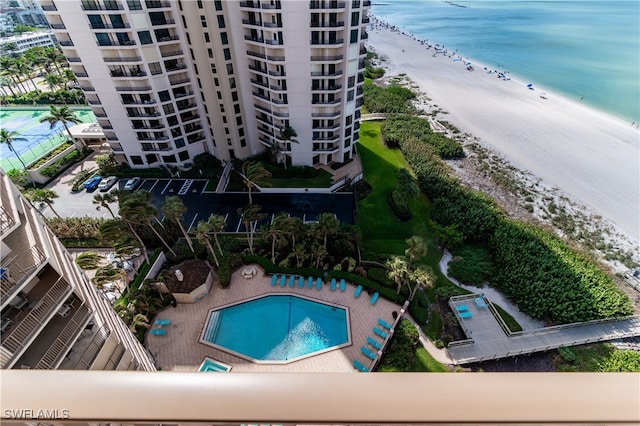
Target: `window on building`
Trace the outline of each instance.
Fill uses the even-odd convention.
[[[210,48],[207,49],[208,55],[209,58],[213,58],[213,50]]]
[[[219,86],[219,82],[218,78],[215,78],[214,76],[214,82],[215,86],[219,87],[217,86]],[[212,64],[212,72],[214,67]]]
[[[185,143],[183,138],[178,138],[174,140],[174,145],[175,143],[176,148],[181,148],[185,146]]]
[[[162,73],[162,69],[161,66],[159,62],[154,62],[148,64],[150,72],[152,75],[156,75]]]
[[[186,20],[183,14],[181,17],[183,22],[183,26],[186,30],[188,28],[187,25]]]
[[[353,120],[351,115],[350,115],[346,117],[345,122],[345,126],[348,126],[352,124]]]
[[[214,0],[215,10],[217,11],[221,11],[222,9],[222,1],[220,0]]]
[[[163,162],[166,163],[176,163],[176,160],[175,155],[171,154],[172,155],[163,155],[162,158]]]
[[[233,70],[233,66],[230,62],[229,64],[226,64],[227,74],[229,75],[233,75],[234,71]]]
[[[130,156],[130,162],[135,165],[142,165],[144,164],[143,160],[141,156]]]
[[[201,26],[204,28],[208,27],[207,26],[206,17],[203,15],[200,16],[201,22]]]
[[[190,158],[187,150],[185,150],[178,153],[179,158],[181,161],[185,161],[189,159]]]
[[[217,95],[217,97],[220,101],[222,98],[222,93],[219,91],[217,91],[216,93]]]
[[[352,3],[352,8],[359,8],[360,6],[360,0],[353,0]]]
[[[217,17],[218,23],[218,27],[221,28],[225,28],[225,23],[224,16],[222,15],[218,15]]]
[[[173,114],[175,111],[173,104],[169,103],[170,104],[166,104],[162,105],[163,110],[166,115],[171,114]]]
[[[238,95],[236,91],[232,91],[234,92],[231,92],[232,96],[232,100],[233,102],[237,102],[238,100]]]
[[[356,29],[350,31],[350,42],[351,44],[359,42],[358,41],[358,30]]]
[[[244,138],[243,138],[241,139],[240,140],[240,145],[242,148],[246,147],[246,142]]]
[[[191,42],[189,33],[187,32],[188,33],[184,33],[186,34],[186,38],[189,45],[191,45]]]
[[[243,128],[239,128],[238,131],[238,136],[240,137],[244,137],[245,133],[244,135],[244,130]]]
[[[230,50],[229,48],[224,48],[223,50],[224,58],[225,60],[229,60],[231,59],[231,55]]]
[[[168,101],[171,99],[169,91],[163,90],[165,91],[162,91],[158,92],[158,95],[161,102]]]
[[[234,104],[234,113],[239,114],[240,112],[240,108],[239,104]]]
[[[208,32],[204,32],[204,37],[206,42],[209,43],[210,41],[210,36]]]
[[[239,126],[243,125],[242,124],[242,118],[241,116],[237,116],[236,119],[236,124]]]
[[[353,101],[354,97],[354,90],[349,90],[347,93],[347,102],[352,101]]]
[[[358,26],[359,24],[359,12],[356,11],[351,13],[351,26]]]
[[[228,43],[228,37],[226,32],[222,32],[220,33],[221,41],[222,45],[227,45]]]
[[[200,9],[204,8],[203,7],[202,0],[197,0],[197,7]]]
[[[141,1],[139,0],[127,0],[127,3],[129,10],[141,10],[142,8]]]
[[[219,104],[220,112],[223,112],[224,114],[225,110],[224,104]]]
[[[354,87],[355,83],[355,76],[352,76],[348,78],[348,88],[350,88]]]
[[[167,121],[169,125],[170,126],[174,126],[178,124],[178,120],[176,116],[172,115],[172,116],[167,117]]]
[[[182,130],[180,127],[176,127],[171,129],[171,134],[173,138],[178,137],[182,135]]]
[[[350,146],[351,144],[351,138],[346,138],[344,141],[344,147],[346,148]]]
[[[144,45],[148,44],[152,44],[153,42],[151,35],[149,31],[139,31],[138,34],[139,39],[141,44]]]

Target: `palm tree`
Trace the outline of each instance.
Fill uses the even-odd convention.
[[[431,269],[426,269],[418,268],[410,273],[410,279],[415,282],[415,286],[411,291],[409,301],[412,301],[418,289],[422,289],[431,288],[434,286],[436,278]]]
[[[395,256],[390,260],[385,261],[385,265],[388,270],[387,274],[389,278],[395,282],[397,287],[397,294],[399,294],[401,288],[406,282],[410,277],[410,271],[408,267],[407,261],[403,258],[399,256]]]
[[[285,148],[280,144],[284,144],[288,142],[292,142],[296,143],[298,142],[295,138],[298,136],[296,130],[288,126],[280,129],[280,140],[272,145],[277,162],[282,162],[286,170],[287,164],[287,158],[284,154]]]
[[[1,71],[0,72],[0,86],[2,90],[4,96],[8,96],[6,90],[4,90],[5,87],[9,89],[11,96],[15,96],[16,94],[13,88],[15,84],[12,79],[5,74],[5,70]]]
[[[16,69],[16,59],[12,57],[8,56],[2,56],[0,59],[0,68],[2,71],[2,75],[10,77],[13,82],[15,87],[19,89],[20,93],[25,93],[24,87],[20,83],[19,79],[17,77],[18,73]]]
[[[86,270],[90,270],[97,269],[104,259],[104,257],[98,253],[94,251],[89,251],[80,254],[76,257],[75,261],[81,269]]]
[[[40,119],[40,122],[46,122],[50,123],[50,128],[53,129],[58,122],[62,123],[62,124],[70,139],[75,142],[73,137],[67,125],[68,121],[75,124],[81,123],[81,121],[69,107],[65,106],[56,107],[55,105],[50,105],[50,114]],[[79,149],[83,148],[82,141],[80,146],[78,146]]]
[[[136,230],[133,222],[125,220],[125,218],[118,220],[109,220],[102,223],[99,227],[99,231],[101,236],[106,239],[113,242],[119,242],[123,237],[126,237],[126,229],[128,228],[131,233],[137,241],[147,263],[150,264],[150,261],[142,239]]]
[[[226,226],[226,220],[225,216],[213,214],[208,218],[208,222],[210,226],[210,232],[213,234],[216,245],[221,255],[224,255],[218,238],[218,233],[222,232]]]
[[[147,225],[174,257],[177,256],[175,252],[164,239],[152,224],[152,220],[156,218],[157,211],[155,207],[150,204],[150,200],[151,194],[146,191],[136,191],[138,192],[119,197],[119,215],[126,222],[131,225]]]
[[[112,265],[108,265],[97,269],[94,278],[92,279],[93,283],[101,289],[104,284],[111,282],[118,281],[118,280],[124,283],[127,289],[127,292],[129,292],[129,285],[126,272],[124,269],[115,267]]]
[[[33,68],[23,56],[16,59],[15,66],[15,70],[22,78],[22,82],[30,82],[33,86],[35,91],[39,90],[38,89],[35,84],[31,78],[31,73]],[[29,88],[28,83],[23,87]]]
[[[19,137],[20,133],[16,131],[10,131],[6,129],[0,129],[0,143],[7,144],[10,151],[14,153],[23,166],[23,169],[26,170],[27,166],[13,146],[13,142],[23,141],[27,141],[27,138],[20,136]]]
[[[106,208],[114,219],[116,218],[115,214],[114,214],[109,205],[109,203],[113,203],[117,201],[117,196],[112,193],[107,193],[103,194],[95,194],[92,202],[97,205],[96,208],[98,210],[102,207]]]
[[[182,219],[183,215],[187,210],[185,206],[180,197],[176,196],[170,196],[165,198],[165,200],[161,208],[164,215],[169,218],[173,220],[177,223],[185,238],[193,254],[195,255],[195,250],[190,236],[189,236],[182,223]]]
[[[143,314],[139,313],[134,315],[129,326],[130,331],[134,333],[136,332],[137,328],[138,328],[142,327],[147,329],[151,326],[150,325],[148,317]]]
[[[256,222],[265,218],[266,214],[260,212],[261,206],[254,204],[249,204],[243,209],[238,209],[238,214],[240,214],[242,223],[244,224],[247,236],[247,240],[251,254],[254,254],[253,248],[253,244],[255,231],[255,226]]]
[[[284,231],[282,226],[285,218],[288,217],[285,213],[279,213],[272,218],[272,222],[269,224],[267,224],[263,227],[262,232],[264,240],[271,243],[271,262],[275,264],[275,251],[276,243],[281,243],[284,235]]]
[[[219,267],[220,264],[214,249],[211,245],[209,234],[211,231],[211,224],[207,221],[199,221],[196,227],[196,238],[199,243],[206,245],[209,252],[212,256],[217,267]]]
[[[35,203],[39,203],[39,207],[42,208],[46,205],[50,208],[54,215],[60,219],[62,218],[53,207],[54,199],[59,197],[53,190],[44,188],[32,188],[25,193],[25,195],[31,202]]]
[[[404,241],[407,243],[408,247],[405,251],[405,255],[409,258],[408,267],[410,268],[415,260],[424,256],[427,254],[427,247],[426,243],[422,237],[415,235]]]
[[[337,233],[340,227],[340,223],[335,214],[331,213],[323,213],[318,216],[318,219],[314,226],[314,230],[322,237],[323,241],[323,246],[326,251],[327,245],[327,241],[328,235],[332,235]]]
[[[44,79],[52,92],[56,90],[56,87],[60,87],[63,82],[62,78],[58,75],[54,74],[48,74],[46,75],[45,75]]]
[[[271,173],[262,166],[263,165],[256,161],[248,161],[243,164],[242,169],[242,173],[238,172],[241,176],[244,182],[248,189],[249,195],[249,205],[253,204],[252,201],[252,189],[258,186],[259,181],[267,177],[272,177]]]
[[[303,234],[304,228],[301,219],[297,217],[293,216],[287,216],[282,219],[282,223],[281,225],[285,234],[291,236],[291,250],[295,255],[297,246],[296,239]]]

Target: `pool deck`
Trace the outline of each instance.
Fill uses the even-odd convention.
[[[231,373],[240,372],[357,372],[351,364],[355,358],[367,367],[372,362],[360,352],[361,346],[366,346],[367,336],[375,337],[371,329],[377,325],[378,317],[393,324],[392,311],[400,312],[401,307],[380,297],[375,305],[371,305],[369,296],[364,290],[358,299],[354,297],[355,286],[347,282],[346,292],[331,291],[328,282],[319,290],[306,288],[271,286],[271,275],[265,275],[263,270],[257,265],[252,265],[257,271],[257,275],[246,280],[242,274],[243,266],[232,275],[231,286],[226,290],[214,285],[210,294],[194,304],[181,304],[174,308],[170,306],[166,308],[157,315],[156,319],[170,319],[172,324],[163,327],[167,330],[166,336],[146,335],[146,346],[154,357],[159,368],[166,371],[197,371],[206,356],[233,366]],[[286,364],[277,364],[255,363],[203,344],[199,340],[210,309],[252,298],[259,295],[286,293],[298,294],[321,301],[349,307],[349,316],[351,336],[351,345]]]

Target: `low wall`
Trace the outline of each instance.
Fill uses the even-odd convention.
[[[208,295],[211,290],[213,283],[213,273],[214,272],[210,271],[204,283],[189,293],[172,293],[177,303],[194,303],[198,301],[207,295]]]
[[[36,169],[29,169],[28,173],[31,180],[37,183],[44,184],[52,178],[41,174],[41,171],[46,167],[51,165],[76,149],[75,145],[71,145],[66,149],[62,151],[58,154]],[[56,148],[54,147],[52,150]]]

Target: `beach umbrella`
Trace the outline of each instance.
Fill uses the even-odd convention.
[[[531,83],[527,84],[527,87],[532,87],[533,85],[534,84]]]

